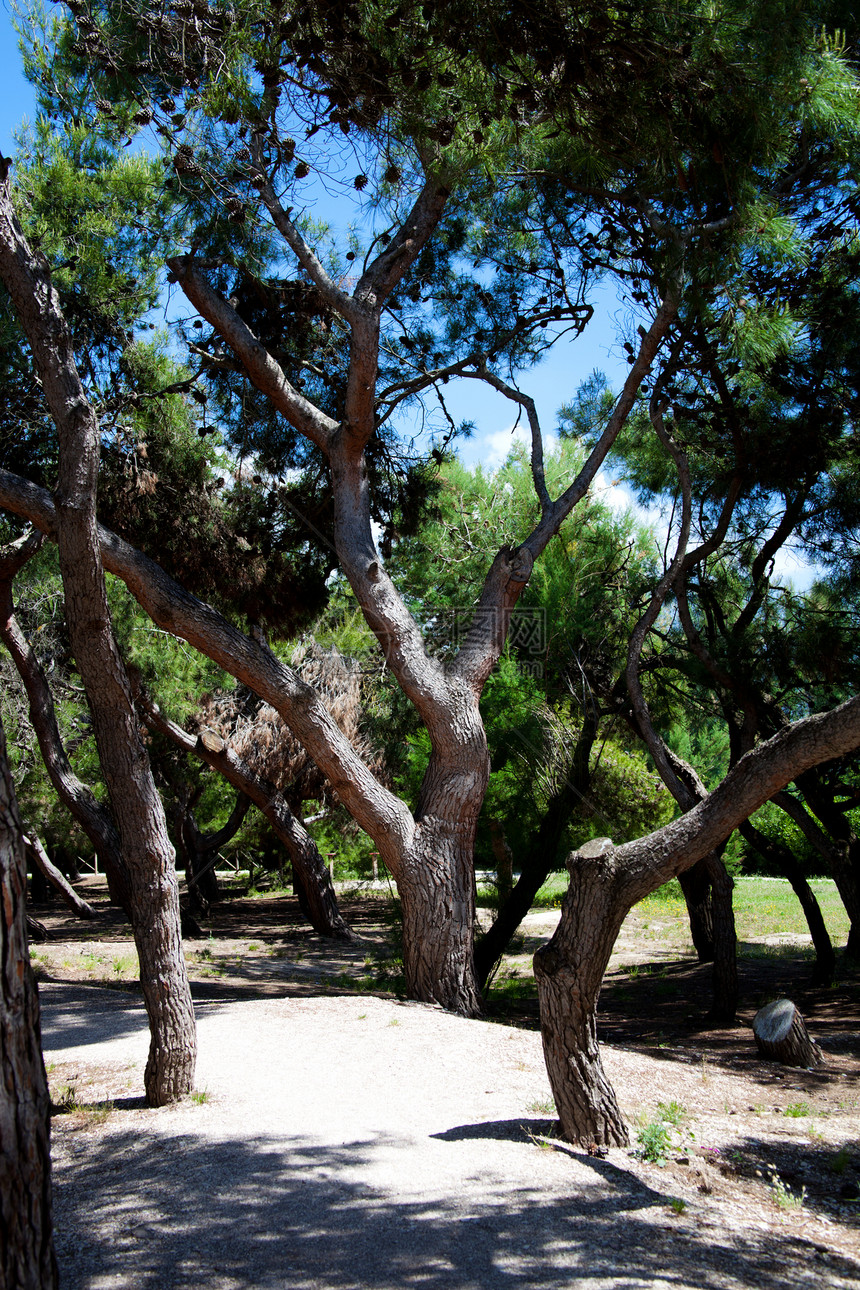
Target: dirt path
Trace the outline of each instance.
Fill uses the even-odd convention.
[[[688,1109],[684,1127],[677,1130],[668,1167],[659,1169],[618,1150],[596,1160],[545,1139],[552,1123],[539,1037],[534,1031],[455,1018],[436,1009],[365,995],[290,994],[255,1000],[212,997],[198,1005],[200,1051],[197,1085],[206,1098],[156,1112],[144,1108],[138,1096],[147,1041],[142,1009],[129,994],[66,983],[42,984],[44,1041],[54,1094],[90,1105],[54,1118],[57,1247],[65,1290],[115,1287],[308,1290],[448,1288],[627,1287],[856,1287],[860,1278],[860,1246],[852,1208],[781,1207],[766,1176],[738,1188],[725,1168],[731,1151],[760,1153],[810,1142],[807,1123],[775,1115],[797,1091],[729,1072],[613,1047],[606,1052],[607,1065],[628,1113],[669,1096]],[[747,1142],[731,1107],[761,1097],[757,1143]],[[835,1143],[822,1139],[818,1146],[832,1157]],[[830,1133],[826,1113],[817,1132]]]

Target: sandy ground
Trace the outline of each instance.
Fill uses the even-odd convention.
[[[44,1049],[55,1097],[64,1084],[90,1107],[54,1117],[55,1213],[62,1284],[67,1290],[111,1287],[320,1290],[473,1287],[514,1290],[549,1287],[672,1287],[853,1287],[860,1285],[860,1245],[855,1218],[777,1204],[765,1181],[751,1199],[722,1187],[719,1154],[732,1139],[731,1100],[754,1096],[727,1071],[704,1071],[618,1048],[604,1050],[606,1065],[627,1111],[670,1094],[696,1114],[697,1098],[726,1109],[721,1146],[709,1146],[689,1128],[675,1148],[675,1166],[662,1171],[618,1150],[599,1160],[549,1140],[551,1105],[538,1034],[370,995],[290,995],[252,1000],[213,996],[199,1004],[198,1097],[170,1109],[148,1110],[139,1098],[148,1037],[141,1003],[128,994],[61,982],[42,983]],[[772,1133],[800,1132],[798,1125],[780,1118]]]

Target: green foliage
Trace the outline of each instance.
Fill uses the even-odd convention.
[[[641,1159],[653,1164],[662,1165],[666,1164],[667,1154],[671,1145],[671,1127],[660,1117],[643,1122],[637,1133],[637,1140],[639,1147],[637,1153]]]

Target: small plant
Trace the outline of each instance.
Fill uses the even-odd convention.
[[[810,1107],[808,1102],[804,1101],[790,1104],[786,1106],[784,1113],[786,1117],[793,1118],[800,1118],[810,1115]]]
[[[772,1171],[770,1175],[770,1184],[774,1200],[780,1209],[786,1210],[799,1209],[803,1207],[806,1197],[806,1187],[802,1187],[800,1194],[793,1193],[790,1188],[785,1184],[776,1171]]]
[[[207,1089],[192,1090],[191,1097],[191,1102],[195,1105],[202,1105],[206,1103],[210,1097]]]
[[[529,1103],[526,1109],[534,1114],[548,1115],[556,1115],[556,1108],[553,1096],[536,1099]]]
[[[670,1197],[668,1200],[668,1204],[670,1208],[675,1214],[680,1215],[684,1213],[687,1209],[687,1202],[681,1198],[677,1197]]]
[[[667,1103],[657,1103],[657,1111],[660,1117],[665,1123],[678,1128],[683,1122],[686,1117],[686,1108],[674,1099]]]
[[[661,1165],[665,1164],[668,1151],[671,1144],[671,1135],[670,1128],[662,1119],[655,1119],[642,1124],[637,1135],[637,1141],[640,1145],[635,1154],[641,1159],[654,1164]]]
[[[399,1019],[393,1018],[388,1023],[389,1027],[399,1026],[400,1024]]]
[[[79,1106],[76,1081],[74,1081],[60,1085],[57,1091],[57,1096],[54,1105],[55,1112],[59,1114],[66,1114],[78,1109]]]
[[[249,943],[247,948],[249,952],[254,952],[260,949],[258,944],[254,943]]]

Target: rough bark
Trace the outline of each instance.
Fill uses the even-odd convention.
[[[710,876],[706,861],[701,861],[689,871],[679,876],[679,881],[685,901],[692,942],[700,963],[713,962],[715,953],[714,938],[714,914]]]
[[[827,986],[832,985],[836,970],[836,955],[815,894],[803,874],[796,858],[788,848],[765,836],[749,821],[745,821],[739,830],[743,837],[790,882],[802,908],[808,925],[816,955],[812,980],[814,985]]]
[[[809,1036],[804,1020],[795,1004],[785,998],[771,1003],[759,1010],[753,1021],[753,1031],[759,1053],[767,1059],[777,1061],[784,1065],[809,1068],[822,1064],[823,1056],[819,1047]]]
[[[602,1065],[597,1037],[596,1008],[603,976],[626,910],[618,895],[610,840],[597,838],[568,858],[571,881],[562,906],[561,920],[552,939],[533,956],[540,1005],[542,1038],[548,1073],[563,1134],[568,1140],[586,1145],[625,1146],[629,1137],[615,1094]]]
[[[397,882],[402,908],[404,970],[407,993],[411,997],[472,1018],[482,1013],[482,1000],[475,973],[472,941],[475,915],[474,831],[463,825],[427,816],[419,823],[418,840]]]
[[[38,993],[30,964],[25,923],[26,876],[20,821],[6,758],[5,738],[0,724],[0,942],[0,1191],[0,1283],[8,1290],[53,1290],[59,1283],[53,1247],[49,1131],[49,1097],[41,1049]]]
[[[196,1054],[195,1020],[181,943],[178,891],[173,854],[163,812],[135,716],[128,680],[112,633],[95,514],[100,428],[78,374],[72,342],[44,257],[35,257],[27,244],[13,210],[8,179],[8,162],[3,163],[0,181],[0,272],[28,341],[58,437],[59,455],[56,501],[56,532],[69,638],[90,705],[97,747],[130,880],[130,902],[133,932],[140,962],[140,978],[151,1031],[151,1046],[144,1077],[147,1100],[157,1106],[191,1092]]]
[[[37,834],[30,829],[23,836],[24,845],[32,858],[33,863],[40,870],[47,880],[60,894],[73,913],[80,918],[90,920],[98,918],[98,911],[86,901],[81,898],[59,870],[52,863]]]

